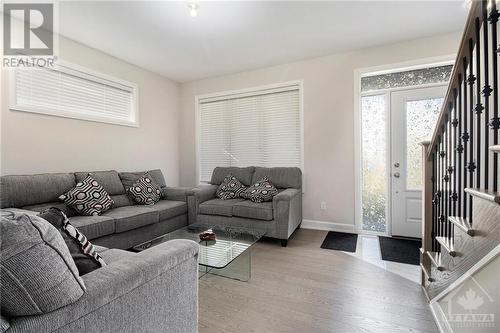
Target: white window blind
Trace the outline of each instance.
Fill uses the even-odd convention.
[[[262,166],[267,167],[288,166],[301,167],[302,161],[300,98],[300,92],[298,84],[274,89],[261,90],[243,94],[237,94],[199,99],[199,173],[200,181],[209,181],[214,168],[218,166]]]
[[[15,92],[11,109],[23,111],[48,114],[87,120],[99,121],[124,125],[137,125],[137,116],[135,104],[136,95],[136,88],[134,84],[126,82],[96,73],[85,72],[80,68],[76,69],[70,65],[59,66],[52,68],[17,69],[14,78]]]

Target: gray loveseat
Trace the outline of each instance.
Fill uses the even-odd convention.
[[[91,172],[93,178],[97,180],[110,195],[114,202],[111,209],[98,216],[81,216],[58,200],[59,196],[75,187],[76,183],[84,179],[90,172],[62,173],[54,173],[31,175],[10,175],[0,177],[0,202],[1,208],[18,208],[31,211],[40,212],[51,207],[57,207],[65,211],[73,225],[79,229],[85,236],[95,244],[110,248],[127,249],[140,243],[182,227],[188,225],[188,214],[187,197],[193,194],[190,188],[167,187],[161,170],[150,170],[150,174],[161,187],[166,194],[166,199],[151,206],[135,205],[126,193],[126,189],[132,185],[144,172],[119,172],[112,170],[110,171],[97,171]]]
[[[66,211],[71,222],[95,244],[103,246],[97,249],[108,265],[82,276],[87,290],[79,301],[42,315],[1,318],[1,331],[8,326],[7,333],[24,332],[197,332],[198,246],[195,242],[184,240],[170,241],[139,253],[133,253],[121,250],[187,225],[187,197],[193,193],[188,189],[167,187],[160,169],[149,172],[166,193],[166,199],[152,206],[137,206],[126,196],[126,189],[144,172],[120,173],[113,171],[92,172],[92,176],[100,183],[116,202],[111,209],[100,216],[78,216],[75,211],[58,201],[58,196],[73,188],[88,172],[9,176],[0,177],[1,209],[13,209],[33,214],[54,206]]]
[[[189,223],[202,223],[219,226],[229,225],[244,228],[250,228],[265,232],[267,237],[280,239],[283,247],[287,245],[287,240],[300,225],[302,221],[302,174],[300,168],[277,167],[273,168],[253,167],[216,167],[213,172],[209,185],[201,185],[193,190],[194,195],[189,197],[188,201],[189,207]],[[223,200],[216,197],[217,188],[228,174],[231,174],[246,186],[250,186],[265,176],[269,177],[270,181],[278,188],[279,192],[271,202],[255,203],[248,200],[240,199]]]

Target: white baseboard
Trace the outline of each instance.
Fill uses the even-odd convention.
[[[322,221],[303,219],[301,226],[301,228],[310,229],[330,231],[346,232],[353,233],[357,233],[355,225],[351,224],[338,223],[332,222]]]

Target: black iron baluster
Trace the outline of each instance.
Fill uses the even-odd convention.
[[[438,223],[439,229],[439,236],[443,236],[444,234],[443,229],[443,225],[445,208],[445,204],[444,181],[444,161],[445,155],[443,142],[444,138],[444,126],[439,130],[441,130],[441,134],[439,139],[440,141],[440,156],[439,160],[440,164],[440,204],[439,225]],[[440,246],[438,250],[441,250]]]
[[[453,183],[452,184],[451,199],[453,204],[452,215],[455,216],[457,215],[458,196],[457,191],[458,182],[457,175],[457,167],[458,163],[457,162],[458,154],[457,150],[458,134],[458,127],[459,121],[457,113],[457,104],[458,92],[455,87],[454,92],[453,106],[452,117],[453,135],[451,148],[453,153],[452,174]]]
[[[437,233],[437,207],[438,201],[437,188],[437,184],[436,163],[437,165],[436,155],[437,153],[435,149],[432,149],[432,191],[433,195],[432,206],[432,237],[431,235],[432,241],[432,250],[436,252],[436,242],[435,237]]]
[[[462,116],[464,96],[462,93],[463,81],[462,74],[459,74],[458,79],[458,103],[456,117],[458,124],[455,132],[456,134],[455,138],[457,145],[455,149],[457,156],[457,162],[455,166],[456,175],[457,183],[456,191],[457,199],[457,209],[454,213],[458,216],[460,216],[462,209],[462,190],[463,192],[462,183],[462,161],[463,147],[461,135],[462,135],[462,123],[463,121]]]
[[[469,134],[468,138],[469,142],[469,159],[467,167],[469,173],[468,176],[469,176],[468,183],[470,187],[473,187],[474,178],[473,177],[473,173],[475,169],[475,165],[473,160],[474,152],[474,88],[474,84],[476,80],[473,69],[473,48],[474,48],[472,38],[469,41],[469,60],[469,74],[470,72],[469,81],[469,95],[470,99],[469,104]],[[469,220],[472,224],[472,199],[470,196],[468,202],[469,200],[468,213]]]
[[[464,106],[462,115],[463,123],[463,131],[462,135],[463,149],[463,161],[462,170],[464,175],[463,180],[463,188],[465,189],[467,186],[467,171],[466,167],[467,163],[468,142],[469,138],[468,127],[468,119],[467,115],[468,107],[468,82],[469,82],[467,73],[468,73],[467,69],[468,65],[466,56],[463,58],[464,78],[464,84],[463,82],[464,90]],[[463,212],[462,217],[466,218],[468,205],[467,206],[468,195],[464,192],[462,192],[463,196],[463,206],[462,208]]]
[[[447,162],[446,175],[448,178],[448,193],[446,193],[446,199],[448,202],[448,209],[446,212],[446,228],[448,237],[451,237],[451,230],[452,230],[450,221],[447,219],[452,215],[453,203],[452,196],[453,186],[453,162],[452,145],[451,138],[453,137],[452,126],[453,106],[450,101],[448,104],[448,117],[446,125],[447,129],[446,146]]]
[[[448,162],[449,156],[448,141],[449,133],[448,129],[449,119],[448,112],[445,118],[444,132],[443,139],[443,147],[444,153],[443,166],[444,194],[443,198],[444,204],[444,211],[443,213],[444,217],[443,221],[444,231],[444,236],[447,237],[449,236],[447,224],[449,204],[449,177],[447,169],[449,165],[449,160]],[[446,108],[447,112],[450,111]]]
[[[482,24],[483,32],[483,43],[484,65],[483,64],[484,72],[484,87],[482,93],[484,100],[484,123],[485,127],[484,132],[484,145],[483,149],[484,157],[484,188],[487,189],[489,188],[489,133],[487,129],[487,122],[489,118],[489,101],[492,90],[491,86],[489,84],[489,57],[488,46],[489,42],[488,33],[488,26],[487,22],[488,18],[487,6],[486,3],[483,7],[483,20],[484,24]],[[482,124],[480,115],[478,114],[479,126]],[[478,169],[478,176],[480,176],[481,172],[480,173]],[[479,138],[479,144],[481,144],[480,137]]]
[[[481,26],[479,18],[476,18],[475,23],[476,45],[475,49],[476,57],[475,56],[476,64],[476,104],[475,108],[476,118],[476,152],[476,182],[475,187],[480,189],[481,185],[481,122],[481,115],[484,109],[484,108],[481,102],[481,52],[480,29]]]
[[[490,126],[493,131],[493,144],[498,145],[498,127],[500,123],[498,112],[498,77],[497,66],[498,58],[497,30],[497,24],[499,17],[499,13],[496,7],[496,2],[492,0],[490,14],[488,18],[491,24],[491,32],[492,54],[492,65],[493,105],[493,115],[489,123]],[[493,167],[492,180],[492,188],[495,193],[498,189],[498,154],[493,154],[492,169]],[[495,122],[497,127],[495,130]]]

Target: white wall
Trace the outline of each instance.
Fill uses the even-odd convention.
[[[230,75],[181,84],[180,155],[180,177],[182,185],[193,186],[196,178],[195,151],[195,106],[194,101],[196,95],[257,86],[302,79],[304,83],[304,135],[305,149],[304,174],[306,187],[304,198],[304,218],[307,219],[345,224],[352,226],[354,222],[354,101],[354,70],[358,68],[376,66],[438,56],[454,54],[458,49],[461,34],[456,33],[416,40],[390,45],[343,53]],[[327,201],[327,211],[320,211],[320,201]]]
[[[161,168],[169,185],[179,185],[179,133],[178,129],[179,119],[179,85],[175,82],[68,39],[60,38],[60,58],[67,61],[119,78],[137,83],[139,88],[139,97],[140,127],[136,128],[8,110],[8,93],[9,85],[7,71],[2,69],[1,136],[1,174],[25,174],[47,172],[64,172],[90,170],[109,170],[128,171]]]

